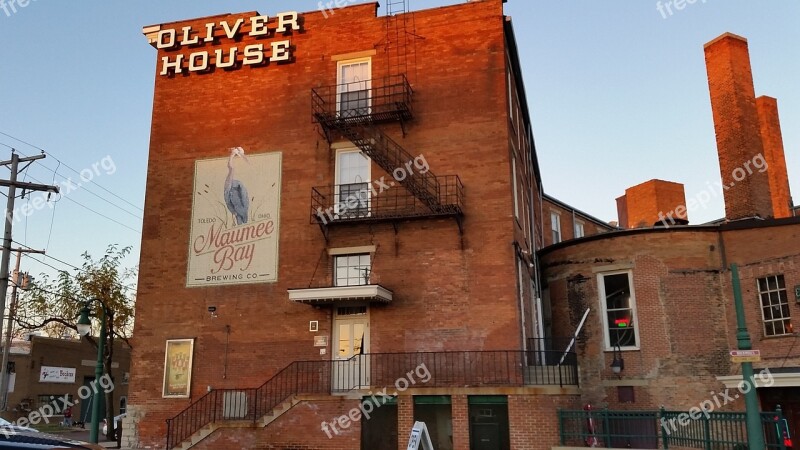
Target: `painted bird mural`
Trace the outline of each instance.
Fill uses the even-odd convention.
[[[228,161],[228,175],[225,182],[224,189],[224,195],[225,203],[228,209],[234,217],[238,226],[248,222],[248,213],[250,202],[247,189],[241,181],[235,178],[234,171],[234,158],[239,157],[248,161],[243,148],[240,147],[230,148],[231,155]]]

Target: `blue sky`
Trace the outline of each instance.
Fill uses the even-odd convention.
[[[800,1],[700,0],[668,15],[659,14],[656,1],[510,0],[505,9],[515,24],[545,191],[604,220],[616,220],[615,199],[628,187],[656,177],[686,184],[687,197],[693,197],[720,179],[703,54],[703,44],[728,30],[749,38],[757,94],[776,96],[779,102],[790,180],[796,198],[800,198],[800,88]],[[43,182],[80,181],[78,173],[97,164],[92,180],[59,201],[54,210],[46,206],[15,225],[14,239],[75,265],[85,250],[99,256],[109,243],[135,247],[127,265],[137,265],[145,182],[156,52],[141,35],[141,26],[220,13],[255,10],[268,14],[289,10],[310,11],[318,8],[316,1],[194,0],[80,1],[35,0],[8,16],[0,8],[0,131],[45,149],[53,156],[30,168],[29,175]],[[705,208],[689,212],[691,222],[698,223],[724,216],[721,197]],[[0,158],[7,158],[12,145],[25,154],[39,153],[36,149],[0,134]],[[455,0],[410,0],[413,9],[454,4]],[[23,268],[35,273],[50,269],[35,262],[26,262]],[[45,260],[54,267],[68,268],[55,260]]]

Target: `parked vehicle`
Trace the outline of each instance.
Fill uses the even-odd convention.
[[[44,433],[13,430],[8,428],[0,429],[0,449],[28,449],[51,450],[68,450],[72,449],[95,450],[102,450],[100,446]]]

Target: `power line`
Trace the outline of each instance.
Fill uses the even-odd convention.
[[[82,272],[87,272],[87,270],[74,265],[45,253],[43,256],[57,262],[69,267],[77,271]],[[74,278],[68,271],[56,267],[37,259],[30,255],[25,255],[34,261],[38,262],[59,272],[65,272],[70,276]],[[136,292],[136,286],[126,285],[121,283],[117,283],[120,287],[129,290]],[[12,240],[16,244],[28,249],[32,249],[28,245]]]
[[[114,207],[126,213],[139,220],[143,220],[141,216],[124,208],[117,203],[115,203],[99,195],[87,187],[90,185],[80,184],[78,187],[82,188],[86,192],[92,195]],[[53,182],[54,184],[58,174],[56,170],[51,169],[43,164],[40,166],[54,173]],[[43,182],[32,176],[28,176],[33,180],[41,183]],[[73,181],[62,176],[63,180],[71,182]],[[92,181],[92,184],[99,186],[96,181]],[[59,167],[63,164],[59,159]],[[18,151],[21,155],[26,156],[24,153]]]
[[[65,163],[45,150],[37,146],[18,138],[1,131],[0,130],[0,135],[2,135],[24,144],[41,151],[47,154],[60,163],[80,176],[80,172]],[[98,183],[94,182],[98,187],[103,190],[122,201],[135,208],[143,212],[143,208],[139,207],[125,199],[115,194]],[[48,170],[53,170],[48,168]]]

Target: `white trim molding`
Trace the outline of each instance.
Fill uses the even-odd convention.
[[[754,375],[753,380],[756,388],[800,387],[800,372],[790,373],[770,373],[770,377],[760,375],[765,369],[754,369]],[[736,389],[743,380],[742,375],[723,376],[717,376],[716,379],[724,384],[727,389]]]
[[[366,300],[373,302],[386,303],[391,303],[393,296],[393,292],[379,285],[364,285],[362,286],[328,287],[323,288],[291,289],[288,290],[289,300],[297,303],[316,304],[330,304],[343,301]]]

